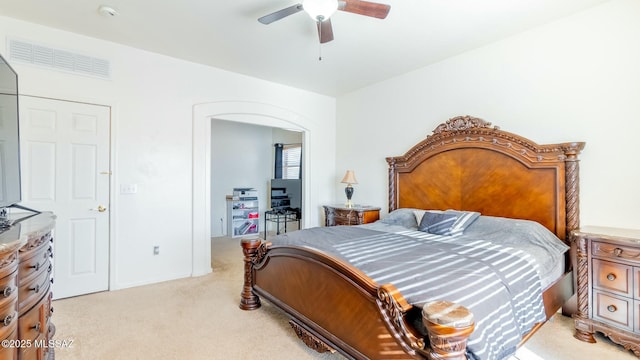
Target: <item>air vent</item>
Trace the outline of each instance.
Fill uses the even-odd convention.
[[[108,79],[110,78],[110,64],[108,60],[101,59],[60,49],[57,49],[23,41],[13,40],[9,40],[9,60],[45,67],[62,71]]]

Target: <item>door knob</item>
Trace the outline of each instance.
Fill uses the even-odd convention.
[[[97,210],[99,212],[104,212],[108,209],[107,208],[101,205],[98,205],[97,209],[89,209],[91,210],[95,210],[93,211]]]

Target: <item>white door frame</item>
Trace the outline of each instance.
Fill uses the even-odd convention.
[[[211,123],[212,119],[224,120],[289,129],[303,133],[303,146],[309,150],[310,131],[300,125],[301,115],[274,105],[247,101],[220,101],[193,105],[193,161],[192,168],[193,172],[192,197],[192,276],[200,276],[211,272],[211,203],[210,199],[211,175]],[[303,181],[302,224],[306,223],[310,214],[309,195],[309,181]],[[309,151],[304,151],[303,170],[303,179],[309,179]]]

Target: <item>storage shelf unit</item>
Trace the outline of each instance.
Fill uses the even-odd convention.
[[[251,188],[234,189],[234,194],[227,197],[227,236],[236,237],[259,234],[259,225],[260,221],[259,210],[259,201],[257,195],[257,191]]]

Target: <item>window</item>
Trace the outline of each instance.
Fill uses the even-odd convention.
[[[275,150],[274,179],[301,179],[301,166],[302,144],[299,143],[295,144],[285,144],[277,143],[274,144]]]
[[[301,179],[301,158],[302,144],[284,144],[283,148],[282,165],[283,170],[282,175],[283,179]]]

